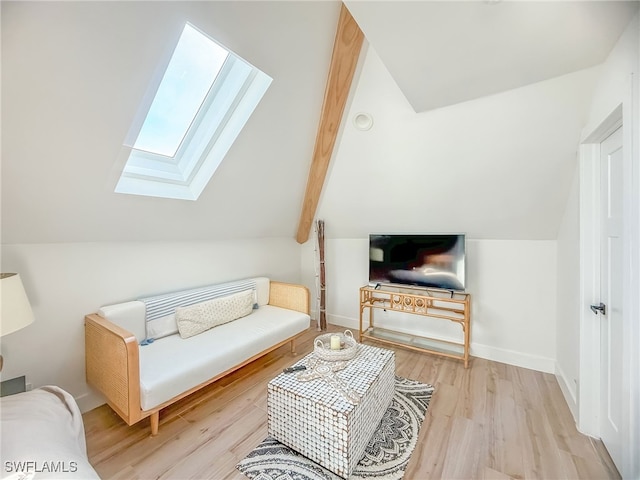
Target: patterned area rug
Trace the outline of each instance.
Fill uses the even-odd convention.
[[[391,404],[370,441],[363,457],[349,478],[350,480],[365,479],[394,480],[402,479],[411,454],[415,448],[420,427],[424,419],[434,388],[430,385],[396,376],[396,391]],[[341,478],[272,438],[268,437],[235,467],[252,480],[340,480]]]

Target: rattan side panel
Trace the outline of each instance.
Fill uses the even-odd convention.
[[[305,286],[271,281],[270,286],[269,305],[276,306],[293,310],[308,314],[310,313],[310,299],[309,291]]]
[[[137,348],[137,344],[129,345],[128,339],[121,337],[93,320],[88,316],[85,321],[85,350],[86,374],[87,382],[104,394],[112,408],[129,424],[135,423],[140,412],[132,412],[130,406],[129,384],[130,378],[129,369],[133,366],[129,365],[132,348]]]

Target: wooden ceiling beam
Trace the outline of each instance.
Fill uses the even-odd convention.
[[[311,164],[296,237],[297,242],[301,244],[308,240],[311,228],[330,162],[354,75],[363,41],[364,35],[346,7],[342,4],[333,50],[331,61]]]

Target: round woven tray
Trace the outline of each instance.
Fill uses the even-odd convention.
[[[357,352],[357,343],[350,330],[345,330],[344,334],[340,333],[330,333],[317,336],[314,342],[314,352],[317,357],[326,361],[341,361],[353,359]],[[339,335],[342,348],[338,350],[331,350],[331,337]]]

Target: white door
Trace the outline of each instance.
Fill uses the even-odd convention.
[[[623,444],[629,419],[625,417],[623,410],[623,336],[622,300],[623,278],[623,251],[622,198],[623,194],[622,129],[621,127],[601,143],[601,201],[601,303],[603,307],[599,313],[601,325],[601,376],[600,425],[601,437],[619,471],[622,471]]]

